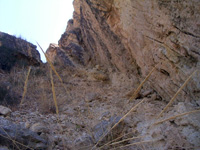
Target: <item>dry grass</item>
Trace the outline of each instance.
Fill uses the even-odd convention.
[[[152,125],[157,125],[170,120],[174,119],[178,117],[180,117],[194,113],[196,113],[200,111],[200,109],[196,109],[198,110],[189,111],[189,112],[182,113],[178,115],[173,116],[163,120],[157,122]]]
[[[53,78],[52,71],[50,68],[50,75],[52,88],[53,98],[56,110],[56,114],[59,115],[58,104],[57,103],[55,90]]]
[[[9,135],[1,126],[0,127],[6,133],[7,136],[4,136],[4,135],[0,134],[0,136],[1,136],[9,140],[11,140],[16,147],[16,148],[20,150],[20,149],[18,145],[24,146],[22,146],[31,150],[35,150],[21,143],[14,140]],[[17,145],[17,144],[19,144]]]
[[[174,101],[177,96],[181,91],[187,84],[195,73],[197,72],[197,70],[193,72],[187,79],[184,83],[179,89],[169,102],[167,105],[161,112],[158,116],[157,119],[161,117],[162,115],[167,109]]]
[[[126,142],[132,140],[144,138],[148,135],[144,136],[141,136],[129,138],[115,142],[113,142],[121,138],[125,137],[126,136],[124,135],[122,136],[121,136],[117,138],[112,141],[109,142],[98,148],[99,149],[101,149],[107,146],[110,146],[123,143],[124,142]],[[200,109],[196,109],[198,110],[195,110],[183,113],[170,117],[166,119],[164,119],[155,123],[151,125],[150,124],[150,129],[153,125],[157,125],[173,119],[187,115],[195,113],[200,112]],[[130,144],[117,147],[118,148],[124,148],[130,146],[141,144],[148,142],[152,142],[155,140],[147,140],[149,141],[144,141],[132,143]],[[131,133],[129,133],[125,135],[127,135]],[[148,134],[147,132],[146,134]]]
[[[123,148],[130,146],[139,145],[140,144],[141,145],[142,144],[155,142],[157,140],[145,140],[147,141],[142,141],[129,144],[117,147],[118,148],[123,149],[121,148],[125,149]],[[115,149],[116,148],[113,148],[109,150]]]
[[[60,122],[59,113],[58,106],[56,98],[55,89],[53,78],[52,71],[52,69],[60,81],[65,90],[68,95],[69,95],[68,91],[67,91],[66,87],[65,87],[62,79],[56,70],[54,66],[51,62],[42,48],[39,44],[40,43],[37,43],[40,48],[44,54],[46,59],[49,64],[51,69],[50,70],[50,75],[52,88],[53,98],[56,109],[57,119],[57,123],[60,129],[60,133],[62,133],[64,131],[62,127]],[[66,147],[64,139],[62,138],[63,146],[65,150],[66,148]]]
[[[126,134],[118,137],[119,138],[114,139],[111,141],[107,143],[100,147],[98,148],[101,149],[105,147],[105,146],[109,146],[110,145],[116,141],[122,138],[131,134],[135,133],[136,130],[134,130],[134,131]]]
[[[24,87],[24,89],[21,101],[20,105],[22,105],[22,104],[24,101],[25,96],[27,92],[27,88],[29,76],[30,75],[31,67],[29,67],[28,71],[25,82]]]
[[[185,87],[192,77],[197,71],[197,70],[191,74],[180,88],[170,101],[163,111],[159,114],[159,117],[163,114],[166,109],[170,106],[182,89]],[[156,66],[155,66],[146,77],[138,87],[131,98],[130,97],[129,101],[135,98],[141,89],[144,84],[145,83],[156,68]],[[114,141],[116,141],[116,139],[111,141],[107,143],[100,147],[98,148],[101,149],[105,147],[105,146],[109,146],[118,144],[131,140],[144,137],[146,136],[140,136],[138,137],[134,137],[126,139],[117,142],[111,143]],[[117,125],[121,122],[134,110],[146,99],[144,99],[136,105],[126,114],[119,120],[119,122],[114,125],[108,132],[112,131]],[[180,114],[161,121],[157,122],[154,124],[153,125],[159,124],[169,120],[189,114],[198,112],[199,110],[200,109],[196,110]],[[120,148],[122,148],[133,145],[138,144],[149,142],[152,142],[152,140],[148,141],[146,141],[138,142],[134,143],[119,147]],[[104,139],[106,135],[104,134],[101,138],[92,149],[93,149],[98,146],[99,143]],[[124,137],[123,135],[122,137],[118,138],[117,139]]]
[[[103,134],[103,135],[97,143],[92,148],[102,149],[106,147],[107,146],[118,146],[120,147],[115,147],[117,150],[117,148],[126,149],[126,147],[136,145],[143,144],[151,142],[154,142],[154,140],[150,140],[137,142],[121,146],[117,145],[118,144],[124,144],[124,142],[130,141],[132,140],[144,138],[146,136],[140,136],[128,138],[125,138],[125,136],[131,134],[131,133],[124,135],[112,140],[100,147],[98,147],[100,142],[106,137],[107,133],[111,133],[113,129],[117,127],[125,118],[138,108],[138,106],[142,104],[147,99],[144,99],[139,102],[126,113],[115,125],[109,128],[107,132]],[[51,92],[53,93],[47,93],[47,95],[53,95],[53,99],[52,101],[51,99],[52,105],[54,101],[54,105],[56,109],[57,119],[57,123],[60,129],[58,134],[62,134],[63,133],[63,129],[61,125],[61,122],[59,118],[59,112],[58,105],[60,109],[60,106],[58,102],[57,99],[59,99],[59,96],[56,97],[56,92],[54,91],[58,89],[55,87],[54,82],[55,84],[54,79],[56,79],[56,78],[53,78],[53,71],[58,78],[57,78],[57,82],[59,80],[64,88],[63,91],[58,91],[61,93],[65,93],[64,90],[68,93],[66,88],[61,77],[58,73],[53,65],[45,54],[46,59],[50,66],[50,74],[49,74],[51,85]],[[195,70],[188,78],[185,82],[176,93],[167,105],[159,115],[158,118],[162,116],[162,115],[166,110],[174,101],[177,96],[180,92],[187,84],[192,77],[196,72]],[[155,70],[157,65],[148,73],[148,74],[145,78],[140,84],[137,88],[134,93],[129,100],[130,101],[136,98],[137,94],[138,94],[145,83],[150,77]],[[155,125],[160,124],[166,121],[168,121],[175,118],[194,113],[199,112],[200,110],[198,110],[200,109],[196,110],[180,114],[157,122],[152,125]],[[26,78],[24,86],[23,96],[20,105],[24,102],[24,98],[27,92],[27,88],[30,72],[31,72],[31,68],[29,68]],[[94,114],[90,111],[89,103],[88,99],[86,104],[88,109],[87,111],[88,113],[88,117],[93,119],[95,118]],[[84,118],[83,114],[79,114],[79,118]],[[63,144],[65,148],[66,148],[64,139],[62,139]],[[74,93],[78,91],[82,92],[80,86],[77,91],[74,92]],[[43,89],[43,97],[45,97],[44,88]],[[38,44],[42,51],[44,52],[40,45]],[[82,96],[84,99],[85,94]],[[80,95],[78,95],[77,98],[79,97],[80,99]],[[66,96],[61,94],[60,94],[62,96]],[[43,99],[47,99],[49,98],[45,98]],[[86,126],[87,130],[88,126]],[[122,139],[124,140],[119,140]]]
[[[138,139],[146,137],[147,136],[137,136],[139,137],[134,137],[126,139],[116,142],[109,144],[110,145],[114,145],[118,144],[132,140]]]
[[[141,104],[147,99],[143,99],[143,100],[130,109],[115,125],[109,129],[107,133],[111,132],[118,124],[119,126],[119,122],[120,123],[132,112]],[[133,95],[129,100],[130,101],[135,98],[141,89],[144,84],[149,78],[156,68],[156,67],[158,64],[149,72],[149,73],[141,83],[136,90]],[[92,149],[93,149],[98,146],[99,143],[105,138],[106,134],[106,132],[95,145]],[[105,146],[104,144],[103,146]]]
[[[143,99],[142,101],[137,104],[133,107],[132,108],[132,109],[121,118],[110,130],[107,130],[109,131],[105,133],[96,144],[92,149],[96,147],[97,147],[98,144],[105,138],[106,134],[107,133],[111,132],[118,124],[119,126],[119,122],[120,123],[132,112],[142,103],[147,99]]]
[[[45,56],[45,57],[51,68],[54,72],[60,81],[67,94],[70,95],[64,84],[64,83],[62,79],[56,70],[54,66],[51,62],[50,60],[42,48],[39,44],[40,43],[37,43],[40,48]]]
[[[18,145],[17,145],[15,140],[13,140],[5,130],[0,126],[1,130],[2,130],[6,133],[7,137],[3,135],[0,134],[0,136],[1,136],[10,140],[11,140],[16,147],[18,149],[19,149]]]
[[[130,101],[136,98],[141,89],[144,84],[149,78],[156,68],[157,64],[149,73],[145,78],[140,84],[136,90],[135,90],[134,94],[130,97],[129,101]]]

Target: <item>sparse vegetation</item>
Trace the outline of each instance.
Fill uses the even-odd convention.
[[[20,104],[21,106],[23,102],[27,91],[28,80],[31,69],[31,67],[29,67],[27,75],[25,81],[24,85],[24,89],[21,102]]]
[[[23,97],[25,101],[20,101],[26,103],[28,99],[25,98],[25,93],[30,96],[30,93],[35,93],[36,91],[38,95],[31,95],[32,98],[36,99],[37,96],[38,98],[38,105],[40,106],[41,112],[51,112],[52,107],[55,108],[54,111],[58,115],[59,115],[59,107],[58,109],[59,102],[56,97],[61,94],[61,91],[57,89],[57,85],[58,83],[56,81],[56,85],[54,85],[52,68],[50,66],[50,74],[45,76],[43,74],[31,72],[30,68],[26,71],[15,71],[15,73],[17,73],[20,78],[21,82],[24,81],[21,79],[25,78],[25,84],[24,88]],[[129,146],[138,145],[143,145],[146,143],[152,143],[156,141],[157,140],[144,140],[147,135],[141,136],[126,136],[129,134],[131,135],[132,133],[128,133],[118,137],[114,139],[111,136],[111,141],[108,141],[104,144],[99,147],[99,143],[104,139],[107,134],[107,133],[111,132],[112,134],[112,130],[117,127],[120,123],[126,119],[128,115],[137,110],[138,107],[144,103],[145,103],[146,99],[143,99],[139,102],[133,107],[115,124],[109,128],[95,145],[92,149],[103,149],[107,148],[111,149],[118,148],[125,148]],[[177,115],[156,122],[155,121],[153,125],[157,125],[170,120],[190,114],[199,112],[199,108],[198,110],[191,111]],[[134,94],[134,95],[138,93],[141,88],[150,76],[153,71],[154,71],[156,67],[154,67],[150,72],[145,79],[139,86]],[[175,95],[176,97],[178,92],[180,93],[180,89],[182,90],[193,76],[195,72],[191,74]],[[87,107],[88,111],[87,116],[91,118],[95,118],[90,110],[90,106],[87,99]],[[75,124],[75,127],[77,131],[81,131],[83,128],[81,124]],[[58,120],[57,122],[60,129],[60,132],[64,132],[62,127],[61,126],[61,122],[59,116],[58,116]],[[81,109],[78,109],[78,110],[80,117],[84,117],[84,115],[80,113]],[[46,72],[41,68],[36,69],[40,71],[42,72]],[[22,88],[22,84],[16,84],[14,85],[18,87],[20,86]],[[53,94],[52,98],[52,102],[48,97]],[[129,143],[129,141],[135,141],[137,142]],[[62,139],[64,144],[65,143],[65,139]],[[65,84],[64,81],[63,83],[59,83],[61,84]],[[56,95],[56,89],[58,93]],[[87,129],[88,132],[91,129]],[[52,90],[50,87],[51,84]],[[83,147],[83,149],[85,148],[87,147]],[[57,80],[60,81],[60,79]],[[62,91],[63,92],[66,90]],[[54,105],[53,103],[54,100]]]
[[[74,17],[59,41],[58,45],[52,43],[46,53],[38,43],[38,46],[45,55],[47,63],[40,65],[40,61],[36,50],[31,51],[29,47],[36,47],[32,44],[18,45],[23,48],[22,53],[13,52],[17,44],[8,44],[7,48],[1,45],[5,45],[4,37],[0,42],[0,53],[8,56],[0,60],[0,66],[3,71],[0,70],[0,103],[11,108],[13,112],[7,115],[0,113],[0,137],[0,145],[3,139],[7,139],[7,143],[2,143],[11,149],[62,150],[123,150],[178,149],[195,149],[199,149],[200,106],[199,83],[199,61],[198,40],[196,21],[195,17],[199,10],[194,7],[194,2],[187,2],[183,5],[174,1],[163,5],[164,2],[122,1],[107,0],[97,1],[78,1],[74,1],[75,9]],[[6,124],[2,127],[3,121],[16,124],[12,126]],[[18,139],[26,139],[18,143],[17,134],[23,135]],[[12,38],[17,41],[25,42],[22,37],[18,39]],[[29,135],[32,130],[35,135],[36,139]],[[28,134],[21,134],[26,128]],[[9,129],[14,129],[11,134]],[[189,13],[191,7],[193,12]],[[37,64],[41,66],[31,66]],[[195,21],[192,25],[193,18]]]

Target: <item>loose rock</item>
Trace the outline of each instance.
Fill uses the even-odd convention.
[[[10,115],[12,111],[10,111],[12,110],[8,108],[1,105],[0,106],[0,115],[6,116]]]

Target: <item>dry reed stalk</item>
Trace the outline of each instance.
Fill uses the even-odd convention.
[[[200,109],[196,109],[198,110],[189,111],[189,112],[182,113],[178,115],[173,116],[163,120],[157,122],[152,125],[156,125],[162,123],[166,121],[170,121],[168,120],[174,119],[178,117],[179,117],[190,114],[195,113],[200,111]]]
[[[84,146],[76,149],[79,150],[88,150],[93,146],[91,145],[87,146]]]
[[[137,95],[146,81],[147,81],[156,68],[157,64],[149,73],[141,83],[138,87],[134,93],[130,98],[129,101],[130,101],[136,98],[137,96]]]
[[[132,140],[146,137],[147,136],[137,136],[139,137],[134,137],[126,139],[116,142],[109,144],[110,145],[114,145],[122,143],[128,141]]]
[[[37,43],[40,48],[45,56],[45,57],[51,68],[54,72],[60,81],[65,90],[68,95],[69,95],[69,93],[64,85],[64,83],[62,79],[56,70],[54,66],[51,62],[50,60],[42,48],[39,44],[40,43]]]
[[[143,99],[142,101],[137,104],[133,107],[132,108],[132,109],[121,118],[110,130],[107,130],[109,131],[105,133],[95,145],[92,149],[96,147],[103,139],[104,137],[105,139],[106,133],[112,132],[111,131],[120,123],[133,111],[142,103],[147,99]]]
[[[136,130],[134,130],[134,131],[121,136],[107,143],[100,147],[98,148],[101,149],[106,146],[111,144],[113,142],[121,138],[131,134],[134,133],[135,133]]]
[[[56,109],[57,119],[57,123],[60,129],[60,131],[62,134],[64,130],[63,129],[60,122],[61,122],[59,116],[59,112],[56,98],[55,89],[53,78],[52,71],[52,69],[50,69],[50,79],[51,77],[52,90],[54,102]],[[63,142],[64,149],[66,149],[66,144],[65,146],[64,138],[62,138],[62,142]]]
[[[56,98],[55,90],[53,78],[52,71],[50,68],[50,76],[51,80],[52,90],[53,98],[56,109],[56,114],[59,115],[59,112]]]
[[[28,70],[28,71],[25,82],[24,87],[23,94],[20,104],[21,106],[23,102],[26,94],[27,92],[28,79],[30,74],[31,69],[31,65]]]
[[[116,148],[120,148],[120,149],[126,147],[136,145],[147,143],[151,142],[155,142],[157,140],[149,140],[145,141],[137,142],[129,144],[122,146]],[[115,148],[113,148],[109,150],[115,149]]]
[[[37,43],[38,45],[42,51],[45,56],[45,57],[51,68],[50,70],[50,74],[52,87],[53,97],[56,109],[56,114],[59,115],[58,107],[56,97],[54,85],[52,71],[52,69],[60,81],[65,90],[68,95],[69,95],[69,94],[65,86],[64,87],[64,83],[62,79],[56,70],[54,66],[51,62],[46,54],[42,48],[39,44],[37,41]],[[57,118],[57,123],[59,126],[62,133],[64,131],[60,123],[60,119],[58,115]],[[65,150],[66,148],[66,146],[63,138],[62,139],[63,144]]]
[[[179,89],[169,102],[167,105],[161,112],[158,116],[157,119],[161,117],[162,115],[166,110],[174,101],[177,96],[181,91],[187,84],[195,73],[197,72],[197,70],[193,72],[187,79],[184,83]]]

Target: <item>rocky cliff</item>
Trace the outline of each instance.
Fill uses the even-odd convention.
[[[199,8],[200,2],[197,0],[188,1],[190,0],[179,1],[173,0],[168,1],[162,0],[150,1],[146,0],[142,1],[139,0],[133,1],[124,0],[126,1],[106,0],[99,1],[93,0],[74,0],[74,6],[75,10],[73,20],[70,20],[66,30],[59,41],[59,48],[68,59],[70,59],[73,64],[77,64],[89,67],[93,67],[96,65],[100,65],[108,70],[112,70],[109,74],[116,71],[117,72],[124,73],[128,76],[137,76],[143,79],[155,65],[156,69],[149,80],[149,85],[160,94],[163,99],[168,101],[176,92],[191,73],[195,70],[200,68],[200,53],[199,48],[200,44],[199,15]],[[183,99],[195,102],[200,99],[199,91],[200,89],[199,73],[194,77],[192,82],[188,84],[186,89],[181,94],[178,98],[179,100]]]
[[[181,1],[173,0],[136,0],[132,1],[128,0],[121,1],[115,0],[73,0],[74,9],[73,19],[69,21],[66,30],[60,38],[58,46],[53,48],[51,45],[47,53],[54,63],[74,68],[79,71],[80,77],[80,70],[86,70],[87,82],[87,90],[95,85],[90,84],[91,81],[99,81],[97,76],[103,74],[109,82],[109,88],[105,85],[101,85],[105,92],[99,92],[91,90],[87,93],[100,93],[106,96],[106,102],[101,105],[96,103],[101,108],[100,113],[108,106],[111,113],[118,114],[116,110],[128,109],[126,102],[120,102],[126,96],[131,96],[140,83],[155,66],[155,69],[146,82],[142,91],[138,98],[146,98],[151,101],[138,108],[137,113],[137,117],[127,121],[133,125],[141,135],[150,134],[152,139],[156,138],[160,140],[149,147],[156,149],[164,148],[165,149],[181,149],[181,147],[192,148],[196,148],[200,146],[195,139],[200,137],[199,126],[199,117],[194,118],[190,123],[189,118],[178,120],[181,122],[171,121],[169,126],[165,125],[158,127],[154,127],[150,132],[148,128],[158,112],[163,109],[192,73],[197,70],[193,76],[191,81],[187,82],[186,86],[176,97],[176,99],[165,115],[179,114],[184,111],[199,108],[200,100],[200,75],[199,71],[200,67],[200,32],[199,27],[200,13],[199,8],[200,4],[200,0],[185,0]],[[91,104],[92,110],[98,111],[98,106]],[[168,130],[173,130],[174,134],[170,134]],[[94,101],[89,98],[89,103]],[[93,112],[94,116],[99,114]],[[183,121],[187,126],[185,129]],[[82,85],[79,81],[78,86]],[[166,136],[165,138],[159,135]],[[116,97],[112,95],[119,95]]]
[[[26,89],[27,93],[24,100],[24,104],[10,115],[9,120],[18,124],[22,125],[35,132],[48,142],[47,149],[81,149],[85,150],[92,149],[125,149],[129,150],[150,149],[160,150],[167,149],[193,149],[198,150],[200,147],[200,88],[199,72],[200,66],[200,36],[199,25],[200,15],[199,8],[200,4],[199,0],[123,0],[74,0],[74,10],[73,19],[69,20],[66,30],[61,37],[58,44],[51,44],[46,52],[47,56],[54,65],[53,74],[50,71],[52,66],[48,68],[46,64],[31,71]],[[24,82],[26,72],[14,72],[12,81],[16,86],[15,88],[23,93],[23,86],[14,79]],[[1,78],[8,79],[12,78],[0,73]],[[136,90],[138,93],[135,98],[130,99]],[[54,114],[57,106],[59,113]],[[157,116],[164,110],[163,116]],[[168,106],[170,99],[174,100]],[[192,76],[189,75],[196,71]]]

